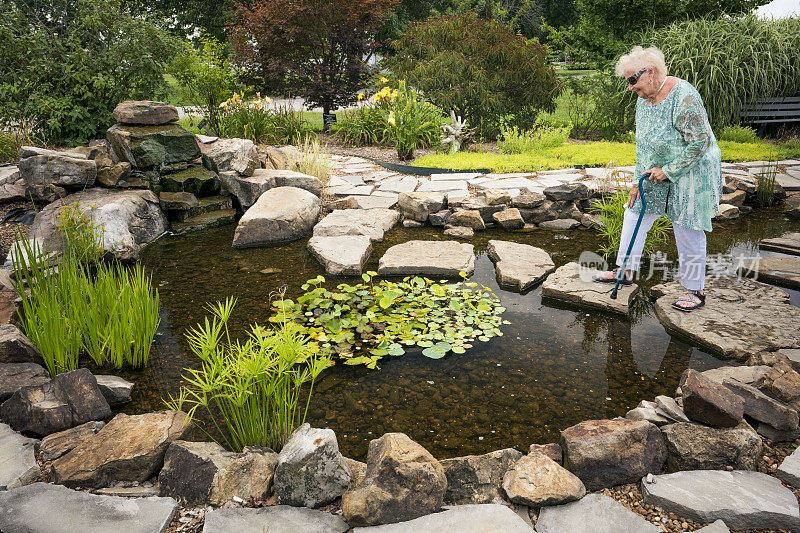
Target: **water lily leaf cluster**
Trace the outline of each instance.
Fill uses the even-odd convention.
[[[374,369],[382,357],[403,355],[407,350],[416,347],[422,348],[423,355],[437,360],[451,352],[458,354],[464,353],[475,340],[486,341],[493,337],[502,336],[501,325],[509,323],[500,316],[505,311],[496,295],[487,287],[466,280],[466,274],[462,273],[463,281],[451,283],[446,280],[436,281],[422,277],[407,277],[398,282],[387,280],[374,281],[375,271],[362,274],[363,283],[352,285],[342,283],[331,289],[325,287],[325,279],[322,275],[308,281],[301,287],[306,292],[294,301],[287,299],[276,302],[273,309],[276,313],[270,320],[274,322],[289,318],[303,325],[307,330],[307,334],[318,342],[321,348],[349,365],[363,364]]]

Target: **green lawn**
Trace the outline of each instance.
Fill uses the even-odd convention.
[[[612,163],[623,166],[635,164],[635,145],[631,143],[611,142],[602,141],[583,144],[567,144],[538,152],[532,152],[520,154],[500,154],[461,152],[453,155],[441,154],[434,154],[417,159],[413,164],[420,166],[462,170],[487,168],[495,172],[520,172],[555,169],[576,166],[605,166]],[[738,143],[726,141],[719,142],[724,160],[737,162],[741,161],[795,159],[800,158],[800,142],[791,142],[778,145],[766,142],[758,143]]]

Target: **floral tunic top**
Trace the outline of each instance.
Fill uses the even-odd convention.
[[[661,167],[669,181],[656,183],[644,180],[643,190],[647,204],[646,213],[665,214],[674,224],[697,230],[712,231],[711,219],[718,213],[718,206],[722,192],[721,153],[712,130],[700,95],[692,85],[684,80],[679,80],[662,102],[652,105],[648,104],[645,99],[639,98],[636,109],[636,153],[637,159],[634,183],[647,170],[654,167]],[[637,201],[631,210],[637,213],[641,212],[641,202]]]

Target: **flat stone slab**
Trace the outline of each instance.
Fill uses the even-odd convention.
[[[760,351],[775,351],[782,348],[800,348],[800,308],[793,306],[787,293],[779,288],[746,278],[722,277],[709,277],[706,286],[707,302],[705,306],[687,313],[673,308],[672,303],[687,292],[678,282],[671,282],[653,287],[650,293],[658,298],[655,303],[656,316],[667,329],[685,336],[705,348],[729,358],[741,359]]]
[[[419,180],[415,177],[411,176],[399,176],[397,177],[389,178],[381,182],[377,190],[379,191],[398,193],[403,192],[412,192],[416,189]]]
[[[113,496],[97,495],[72,490],[62,486],[44,483],[36,483],[24,487],[0,493],[0,507],[4,512],[0,513],[0,530],[10,532],[103,533],[114,532],[137,533],[160,533],[165,532],[179,506],[173,498],[153,497],[130,499]]]
[[[515,189],[520,190],[522,189],[534,192],[534,189],[542,186],[541,181],[533,181],[527,178],[519,178],[496,179],[479,184],[477,187],[483,189],[500,189],[504,190]]]
[[[355,236],[366,236],[373,242],[382,240],[386,231],[390,230],[398,221],[401,214],[396,210],[375,208],[373,209],[347,209],[335,210],[324,218],[314,227],[313,234],[316,237]]]
[[[781,186],[785,191],[796,191],[800,190],[800,178],[794,176],[788,173],[778,173],[775,177],[775,182]]]
[[[454,241],[429,241],[413,240],[389,248],[380,260],[378,271],[379,275],[418,275],[458,277],[462,271],[469,275],[473,274],[475,258],[473,245]]]
[[[764,239],[759,242],[759,248],[771,251],[776,251],[794,255],[800,255],[800,233],[784,233],[780,238]]]
[[[764,365],[759,365],[755,366],[727,366],[703,371],[702,374],[713,381],[722,385],[725,379],[733,379],[742,383],[748,384],[752,384],[768,371],[771,367]]]
[[[25,437],[14,431],[6,424],[0,422],[0,491],[9,490],[31,483],[41,472],[34,455],[34,451],[37,440]],[[0,531],[4,530],[0,526]]]
[[[800,289],[800,257],[791,256],[793,257],[768,257],[759,259],[739,268],[739,273],[767,283],[772,283],[788,287],[794,289]]]
[[[467,181],[422,181],[419,185],[417,191],[452,192],[459,192],[465,195],[468,195],[468,185]]]
[[[430,174],[430,181],[455,181],[462,180],[466,181],[474,179],[482,175],[483,174],[477,173],[441,173],[437,174]]]
[[[309,251],[323,266],[328,274],[337,275],[359,275],[370,255],[372,250],[370,238],[366,236],[337,236],[335,237],[312,237],[309,241],[307,247]]]
[[[490,240],[488,243],[487,252],[489,256],[495,263],[495,269],[498,280],[501,285],[511,285],[516,286],[518,290],[522,291],[530,287],[555,270],[555,266],[550,256],[545,250],[528,245],[513,242],[497,240]]]
[[[800,527],[800,513],[797,500],[791,490],[784,487],[778,479],[762,473],[743,470],[730,471],[696,470],[655,476],[655,483],[642,482],[642,491],[645,502],[698,522],[706,523],[721,519],[732,530],[765,529],[769,530],[782,529],[797,531]]]
[[[546,507],[541,508],[536,527],[537,533],[655,533],[661,531],[656,526],[631,511],[611,497],[597,493],[590,493],[580,500],[563,505]]]
[[[611,299],[610,295],[614,284],[606,283],[599,283],[592,281],[592,276],[602,274],[597,270],[581,267],[577,262],[571,262],[559,268],[546,279],[542,286],[542,296],[548,297],[568,302],[577,305],[625,315],[629,314],[629,307],[638,291],[638,285],[620,285],[618,292],[617,299]]]
[[[236,508],[216,510],[206,513],[203,533],[266,533],[344,533],[350,529],[349,525],[340,517],[327,512],[300,507],[295,507],[283,505],[261,508]]]
[[[796,448],[792,454],[786,457],[776,471],[775,475],[784,482],[800,489],[800,448]]]
[[[497,504],[469,504],[450,507],[441,512],[427,515],[405,522],[368,527],[354,528],[352,533],[491,533],[495,532],[512,533],[533,533],[529,524],[508,507]]]
[[[374,194],[369,196],[356,196],[355,198],[360,209],[389,209],[396,205],[399,197],[396,194],[392,196],[379,196]]]

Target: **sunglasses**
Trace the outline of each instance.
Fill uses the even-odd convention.
[[[636,84],[640,78],[647,70],[646,68],[641,70],[636,74],[632,76],[626,78],[627,83],[632,86]]]

